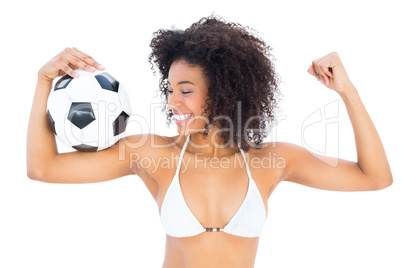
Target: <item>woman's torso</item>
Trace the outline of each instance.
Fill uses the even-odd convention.
[[[184,152],[179,175],[179,180],[182,194],[188,207],[203,227],[223,227],[230,221],[244,201],[249,185],[249,181],[246,166],[244,159],[240,152],[217,159],[209,159],[200,154],[196,154],[187,148]],[[189,267],[193,268],[200,267],[253,267],[258,245],[258,237],[249,238],[229,234],[222,232],[203,232],[197,235],[188,237],[175,237],[166,235],[165,261],[163,267],[167,268],[174,267]],[[173,145],[153,151],[148,157],[154,157],[153,164],[141,167],[134,170],[144,182],[157,203],[160,215],[163,202],[176,171],[179,156],[185,142],[185,138],[180,139],[176,137],[164,137],[158,140]],[[250,172],[262,198],[266,214],[268,209],[267,201],[269,196],[280,181],[284,165],[279,161],[277,149],[269,146],[258,150],[253,148],[245,154]]]

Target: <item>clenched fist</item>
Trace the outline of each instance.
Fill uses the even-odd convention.
[[[355,89],[347,74],[338,54],[339,53],[333,52],[332,53],[317,59],[313,61],[308,70],[309,73],[314,76],[323,84],[328,88],[334,90],[340,94],[349,93],[347,92]]]

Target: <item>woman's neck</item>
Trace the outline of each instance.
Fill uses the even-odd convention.
[[[204,157],[215,157],[219,158],[229,156],[235,153],[239,152],[239,148],[232,139],[228,141],[225,145],[220,135],[221,131],[220,132],[218,128],[211,126],[210,130],[207,136],[203,136],[203,132],[199,132],[190,134],[190,139],[186,150],[190,152],[196,153],[203,154]]]

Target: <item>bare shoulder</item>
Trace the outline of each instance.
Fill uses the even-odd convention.
[[[268,142],[263,144],[263,147],[259,150],[260,157],[268,157],[272,158],[276,160],[277,167],[282,170],[282,176],[290,168],[293,162],[303,156],[306,151],[303,147],[293,143],[280,141],[282,142]]]
[[[252,145],[249,151],[249,159],[250,165],[264,175],[264,177],[272,177],[272,175],[276,179],[282,176],[287,167],[289,161],[289,157],[291,149],[291,144],[284,142],[264,142],[257,146]]]
[[[136,147],[150,147],[147,149],[151,149],[153,145],[165,146],[170,144],[169,143],[173,141],[172,137],[166,136],[162,136],[157,134],[151,133],[147,133],[145,134],[141,134],[131,135],[125,138],[127,142],[126,144],[127,146]]]
[[[289,172],[297,167],[297,163],[303,162],[305,158],[309,156],[314,155],[315,158],[319,159],[323,158],[321,156],[314,154],[303,147],[294,143],[286,142],[281,141],[281,142],[275,141],[277,142],[265,142],[261,144],[250,149],[250,159],[257,159],[253,161],[259,162],[265,167],[269,167],[270,170],[276,170],[281,178],[281,180],[285,180]]]
[[[124,153],[130,160],[130,167],[139,175],[145,173],[149,176],[157,177],[157,175],[160,171],[161,167],[165,167],[163,172],[167,171],[172,164],[171,163],[174,159],[174,155],[178,149],[181,143],[181,139],[177,136],[172,137],[168,136],[163,136],[156,134],[150,133],[148,134],[143,134],[133,135],[126,137],[123,143],[125,152]]]
[[[137,154],[140,156],[162,156],[169,152],[177,146],[177,143],[174,138],[175,137],[163,136],[151,133],[146,133],[148,134],[143,134],[133,135],[126,137],[122,142],[125,152],[129,154]]]
[[[275,158],[279,158],[286,162],[294,150],[295,146],[294,144],[286,142],[264,142],[259,145],[255,145],[251,147],[249,152],[250,156],[251,157],[255,157],[261,159],[263,159],[269,157]]]

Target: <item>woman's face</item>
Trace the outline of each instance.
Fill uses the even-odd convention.
[[[208,83],[202,72],[201,66],[191,66],[184,60],[178,60],[173,62],[169,70],[168,83],[169,90],[168,107],[173,111],[178,132],[182,135],[188,135],[192,133],[204,132],[206,123],[208,122],[207,117],[208,115],[203,114],[204,109],[202,106],[206,103],[208,88]]]

